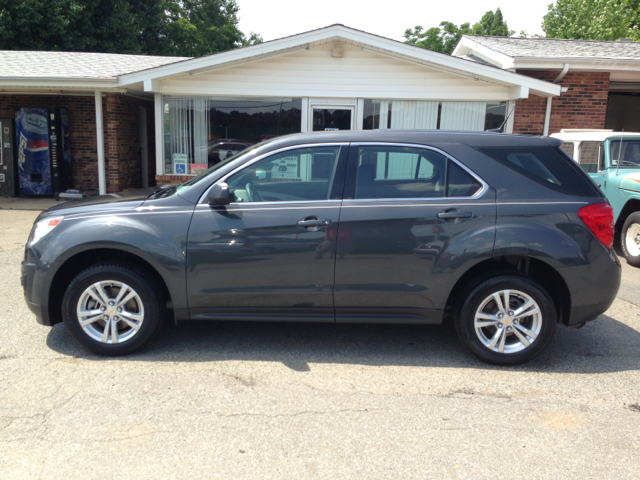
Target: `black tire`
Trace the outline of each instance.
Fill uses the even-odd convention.
[[[522,364],[534,358],[546,349],[554,335],[557,324],[557,315],[554,303],[547,291],[535,281],[525,276],[514,274],[497,276],[483,281],[469,292],[464,299],[459,315],[455,319],[456,331],[460,339],[470,352],[480,359],[488,363],[506,366]],[[540,325],[540,330],[536,338],[527,346],[522,350],[502,353],[492,350],[481,340],[474,327],[474,321],[477,311],[485,300],[494,293],[506,290],[514,290],[524,293],[536,302],[540,310],[538,321]],[[512,333],[507,333],[505,338],[515,342],[514,350],[517,346],[518,338]],[[522,318],[522,326],[526,328],[525,322],[534,322],[533,317]],[[494,333],[498,331],[498,327],[487,327],[487,329],[493,328]],[[516,329],[511,318],[511,330]],[[505,347],[509,347],[505,339]],[[502,326],[505,330],[510,327]],[[525,335],[526,340],[530,338]],[[522,334],[521,330],[517,332]]]
[[[640,212],[634,212],[628,216],[624,223],[622,230],[620,239],[621,243],[621,247],[626,260],[628,264],[636,267],[640,267],[640,252],[636,255],[628,251],[627,240],[627,235],[631,227],[638,228],[637,226],[640,226]]]
[[[153,338],[158,331],[163,322],[165,311],[161,302],[161,288],[149,279],[149,275],[135,267],[131,267],[116,263],[109,263],[90,267],[78,274],[69,285],[64,296],[62,304],[62,310],[64,322],[71,336],[86,349],[99,355],[112,356],[126,355],[139,349]],[[143,319],[136,333],[130,338],[117,343],[104,343],[93,338],[80,324],[77,311],[78,304],[86,289],[96,283],[102,281],[122,282],[133,289],[141,301],[143,310]],[[104,322],[99,321],[95,323],[96,330],[105,330]],[[131,329],[122,322],[118,324],[123,326],[126,331]],[[135,298],[133,302],[137,305]]]

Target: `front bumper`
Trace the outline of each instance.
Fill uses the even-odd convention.
[[[42,300],[40,293],[43,290],[36,288],[41,283],[37,278],[41,273],[37,264],[24,261],[21,265],[21,282],[24,292],[25,300],[29,309],[35,314],[37,323],[47,326],[52,326],[47,304],[46,299]]]

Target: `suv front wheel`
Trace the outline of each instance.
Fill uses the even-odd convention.
[[[486,280],[471,291],[464,301],[456,322],[456,330],[462,342],[474,355],[486,362],[499,365],[517,365],[528,361],[538,355],[547,347],[555,332],[557,321],[556,311],[552,300],[544,288],[530,278],[517,275],[503,275]]]
[[[128,354],[140,348],[152,338],[160,327],[163,313],[158,293],[161,289],[149,282],[145,277],[144,273],[136,268],[117,264],[104,264],[88,268],[77,275],[70,284],[63,298],[63,316],[66,327],[76,341],[93,353],[112,356]]]

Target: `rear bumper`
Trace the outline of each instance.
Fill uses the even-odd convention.
[[[585,306],[576,306],[572,307],[569,320],[567,324],[569,326],[573,326],[597,319],[601,314],[608,310],[613,302],[613,300],[609,302]]]
[[[621,281],[621,265],[613,249],[608,251],[602,248],[603,253],[597,256],[589,266],[576,268],[570,277],[571,281],[567,282],[571,291],[572,299],[569,319],[564,322],[567,326],[573,326],[597,319],[602,313],[606,312],[615,300]]]

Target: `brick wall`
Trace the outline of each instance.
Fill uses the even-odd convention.
[[[141,154],[139,132],[139,108],[145,108],[147,117],[148,180],[150,185],[155,185],[155,154],[153,102],[117,94],[107,94],[103,102],[105,104],[104,117],[105,156],[108,191],[117,191],[141,187]]]
[[[194,178],[194,176],[190,175],[158,175],[155,177],[158,186],[163,186],[175,184],[179,184],[184,183]]]
[[[564,128],[604,128],[606,116],[609,87],[609,72],[574,72],[570,70],[558,84],[569,89],[552,100],[549,134],[558,132]],[[544,128],[544,121],[546,109],[546,98],[530,94],[530,98],[519,100],[514,115],[514,133],[542,135]],[[543,71],[519,70],[518,73],[546,81],[553,82],[561,71]]]
[[[129,188],[137,188],[141,186],[138,107],[146,107],[147,119],[147,130],[149,185],[155,185],[155,154],[153,102],[117,94],[108,94],[103,97],[103,122],[104,130],[107,191],[114,192]],[[95,99],[93,95],[84,96],[64,95],[59,96],[47,95],[22,95],[0,94],[0,118],[15,118],[15,108],[26,107],[65,107],[69,109],[71,128],[71,156],[74,187],[92,195],[98,188],[97,146],[95,116]]]

